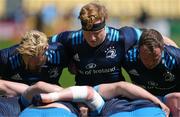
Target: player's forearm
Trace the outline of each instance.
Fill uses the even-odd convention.
[[[29,86],[25,84],[13,82],[10,81],[0,80],[0,90],[1,94],[9,97],[20,95],[26,90]]]
[[[91,87],[87,86],[74,86],[66,89],[64,89],[59,92],[55,92],[47,94],[42,94],[34,96],[33,100],[33,104],[37,105],[35,104],[49,103],[60,100],[61,101],[66,101],[81,102],[85,103],[90,109],[91,107],[91,110],[97,110],[99,112],[102,108],[103,104],[104,106],[104,101],[100,95]]]
[[[141,99],[139,98],[144,99],[151,100],[153,102],[157,104],[161,101],[156,97],[144,89],[136,85],[126,82],[121,82],[120,86],[119,84],[119,90],[117,91],[121,91],[121,95],[128,98],[133,99]]]
[[[23,97],[30,101],[31,101],[33,96],[40,93],[44,93],[57,92],[62,90],[63,88],[57,85],[52,84],[40,81],[34,84],[35,85],[30,86],[24,91],[22,95],[23,95]]]
[[[122,81],[120,82],[105,84],[103,84],[99,85],[99,89],[98,92],[102,97],[106,99],[110,99],[117,96],[122,96],[126,97],[130,99],[146,99],[151,101],[155,103],[156,104],[160,105],[163,110],[166,110],[167,116],[169,115],[169,110],[166,105],[165,105],[156,97],[152,95],[152,94],[140,87],[127,82]]]
[[[89,87],[83,86],[72,86],[74,87],[70,87],[62,90],[58,92],[56,92],[45,94],[41,94],[41,96],[43,100],[44,103],[48,103],[61,100],[62,101],[69,101],[80,102],[84,102],[91,99],[93,94],[92,93],[92,89],[87,88]]]

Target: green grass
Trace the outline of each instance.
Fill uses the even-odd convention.
[[[63,71],[63,72],[60,78],[59,82],[62,86],[63,87],[68,87],[74,85],[75,85],[75,79],[74,75],[70,74],[67,69],[66,67]]]
[[[11,40],[4,40],[0,41],[0,49],[6,48],[14,44],[15,44],[15,42]]]
[[[171,38],[176,42],[179,47],[180,47],[180,21],[178,20],[174,20],[176,21],[172,21],[170,22],[171,26]]]

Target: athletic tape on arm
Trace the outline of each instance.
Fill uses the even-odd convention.
[[[71,89],[73,96],[73,101],[76,102],[84,102],[86,99],[88,95],[88,91],[86,90],[88,90],[86,86],[73,86],[69,88]]]
[[[92,115],[96,115],[94,114],[98,113],[98,115],[101,111],[105,103],[101,96],[94,90],[93,93],[94,91],[94,95],[92,100],[89,100],[85,102],[92,110],[94,112],[90,114]]]
[[[92,99],[87,99],[88,94],[88,90],[87,86],[74,86],[70,88],[72,90],[73,96],[73,101],[76,102],[82,102],[86,104],[87,106],[88,104],[89,109],[90,107],[92,111],[96,111],[96,112],[100,113],[101,110],[105,102],[104,101],[100,95],[94,90],[93,91],[93,95]]]

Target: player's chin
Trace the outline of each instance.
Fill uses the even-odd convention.
[[[96,43],[90,43],[88,44],[92,47],[97,47],[99,45]]]

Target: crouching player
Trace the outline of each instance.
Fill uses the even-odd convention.
[[[32,101],[33,104],[37,106],[48,104],[48,105],[52,103],[52,102],[61,101],[66,101],[81,102],[87,105],[90,109],[90,113],[94,115],[94,114],[98,114],[101,116],[110,116],[114,117],[119,116],[130,116],[137,117],[141,116],[162,117],[168,117],[169,115],[169,111],[168,107],[164,104],[156,97],[152,95],[148,92],[140,87],[137,86],[127,82],[115,82],[117,83],[103,84],[99,85],[92,88],[88,86],[75,86],[64,89],[58,92],[46,93],[42,93],[38,95],[34,95]],[[23,115],[26,115],[27,111],[31,109],[32,108],[27,108],[26,110],[21,113],[21,117],[26,117]],[[130,100],[135,100],[136,98],[136,101],[127,101],[127,99],[116,101],[120,98],[124,98],[124,97],[129,99]],[[122,96],[118,98],[117,99],[113,97],[119,97],[117,96]],[[105,98],[103,100],[101,97]],[[103,101],[106,100],[106,103]],[[100,94],[101,96],[98,95]]]

